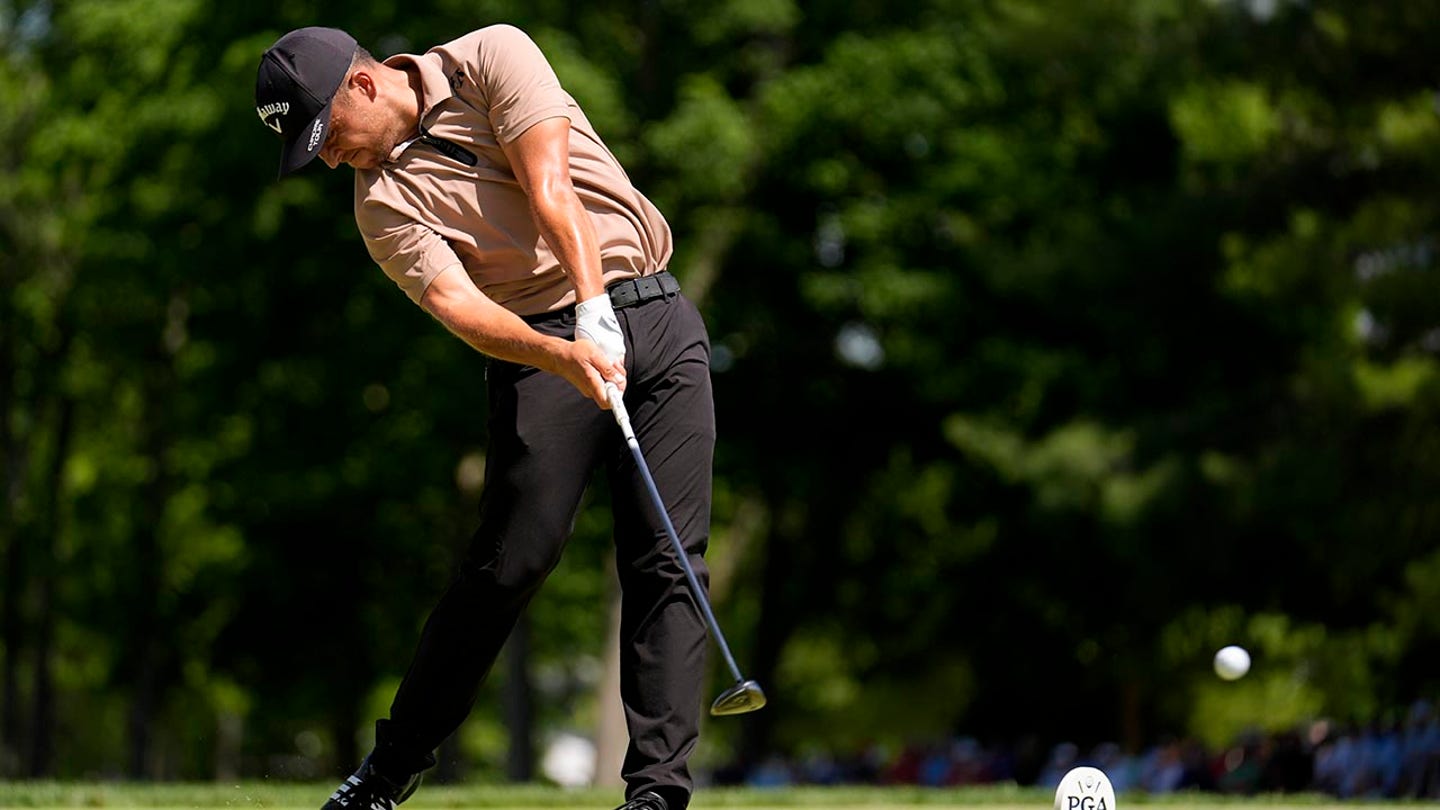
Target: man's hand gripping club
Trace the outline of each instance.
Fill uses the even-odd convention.
[[[623,391],[625,384],[624,372],[625,344],[611,300],[607,292],[577,303],[575,310],[577,319],[575,336],[577,341],[584,339],[594,343],[619,371],[619,376],[605,375],[605,382],[613,382]]]

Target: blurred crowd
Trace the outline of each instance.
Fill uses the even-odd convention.
[[[878,746],[842,758],[819,750],[791,758],[776,757],[753,763],[738,763],[716,770],[711,776],[714,783],[770,787],[791,785],[874,784],[944,787],[997,783],[1055,788],[1068,769],[1086,764],[1105,770],[1117,792],[1169,793],[1190,790],[1237,794],[1316,792],[1343,798],[1440,798],[1440,715],[1432,703],[1416,702],[1399,722],[1356,727],[1319,720],[1290,731],[1269,734],[1249,733],[1216,751],[1189,739],[1167,739],[1133,755],[1108,742],[1087,750],[1066,741],[1047,750],[1032,742],[993,747],[965,737],[888,751]]]

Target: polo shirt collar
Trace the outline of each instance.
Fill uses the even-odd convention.
[[[439,54],[429,53],[423,55],[399,54],[384,60],[384,64],[391,67],[403,69],[412,67],[417,70],[421,80],[421,108],[419,112],[419,120],[422,125],[432,109],[442,102],[455,96],[451,82],[445,76]],[[414,140],[407,140],[397,145],[389,156],[389,160],[393,162]]]

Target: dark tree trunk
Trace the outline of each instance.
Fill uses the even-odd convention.
[[[157,352],[146,375],[142,445],[155,468],[155,474],[143,491],[140,523],[134,537],[135,586],[131,600],[134,616],[130,649],[133,656],[129,673],[132,696],[127,725],[130,750],[128,773],[133,778],[140,779],[151,775],[148,771],[153,752],[155,719],[163,702],[166,642],[173,634],[174,628],[166,626],[162,598],[164,560],[160,545],[159,528],[173,486],[166,464],[170,436],[167,404],[173,391],[173,377],[168,354]]]
[[[794,630],[794,616],[800,614],[789,601],[795,598],[789,590],[797,586],[797,579],[794,575],[798,564],[793,555],[794,549],[805,547],[803,538],[791,537],[778,518],[786,510],[785,499],[781,497],[770,501],[769,510],[775,527],[764,545],[764,563],[761,578],[761,605],[759,614],[768,618],[757,626],[750,677],[761,683],[762,687],[773,684],[783,649]],[[744,758],[760,758],[770,752],[773,740],[775,711],[761,711],[743,716],[740,749]]]
[[[34,668],[29,775],[36,778],[54,776],[54,767],[56,710],[53,671],[53,643],[56,620],[55,592],[60,570],[60,540],[65,524],[62,496],[64,470],[73,438],[76,402],[68,396],[61,399],[56,431],[57,441],[45,480],[44,524],[38,535],[42,540],[39,558],[36,565],[39,581],[38,621],[33,660]]]
[[[47,575],[42,583],[35,648],[33,654],[33,692],[28,774],[32,779],[54,776],[55,700],[52,661],[52,651],[54,623],[54,575]]]
[[[23,731],[20,715],[19,661],[24,642],[21,594],[26,582],[28,563],[24,538],[19,525],[19,511],[23,492],[24,452],[11,427],[16,403],[15,383],[17,368],[15,341],[14,313],[9,305],[14,281],[10,267],[0,267],[0,477],[0,545],[3,549],[4,571],[0,594],[0,645],[3,661],[0,665],[0,777],[16,775],[22,757],[21,742]]]
[[[21,741],[25,736],[22,722],[19,679],[21,651],[25,642],[23,629],[21,592],[25,587],[28,563],[24,538],[13,521],[7,521],[3,535],[6,545],[3,601],[0,606],[4,618],[0,620],[0,643],[3,647],[3,665],[0,669],[0,732],[0,776],[16,775],[20,762],[25,755]],[[8,506],[13,508],[17,502],[11,499]]]

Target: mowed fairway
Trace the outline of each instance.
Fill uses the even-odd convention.
[[[334,785],[255,782],[232,784],[161,784],[0,782],[0,808],[54,808],[58,810],[85,810],[91,808],[142,808],[202,810],[317,810]],[[1045,790],[1007,787],[985,787],[945,790],[939,789],[842,787],[763,790],[745,789],[704,789],[691,808],[746,808],[750,810],[790,810],[794,808],[828,808],[832,810],[902,810],[906,808],[982,808],[986,810],[1050,810],[1053,794]],[[427,786],[403,806],[406,810],[440,810],[472,808],[490,810],[610,810],[619,802],[615,790],[566,791],[554,788],[468,785],[464,786]],[[1183,810],[1239,810],[1250,807],[1278,810],[1357,810],[1416,803],[1347,801],[1342,803],[1329,797],[1304,795],[1241,797],[1195,794],[1154,796],[1122,793],[1116,802],[1119,807],[1146,805]]]

